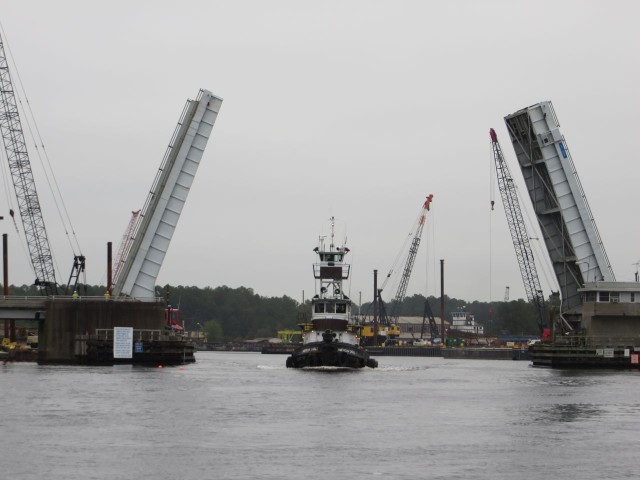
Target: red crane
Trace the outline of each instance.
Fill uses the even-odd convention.
[[[141,211],[140,209],[136,211],[132,211],[132,216],[128,226],[122,239],[118,251],[114,267],[114,275],[113,273],[114,282],[116,281],[126,258],[126,255],[129,250],[134,238],[133,235],[137,220]]]
[[[413,267],[420,243],[423,230],[426,220],[426,215],[429,210],[433,197],[432,193],[425,198],[421,212],[418,218],[416,228],[407,257],[404,268],[397,291],[392,303],[391,317],[396,321],[399,316],[400,307],[405,297]]]

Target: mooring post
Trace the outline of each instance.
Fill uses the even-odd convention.
[[[8,286],[8,235],[3,233],[3,293],[6,299],[9,293]],[[4,338],[10,338],[9,325],[9,320],[5,318],[4,323]]]
[[[113,283],[112,272],[112,242],[108,242],[107,245],[107,292],[110,298],[112,294]]]
[[[377,286],[377,269],[374,269],[374,320],[373,343],[374,346],[378,346],[378,326],[379,304],[379,298]]]
[[[440,262],[441,266],[440,271],[441,269],[441,292],[440,313],[441,321],[442,343],[444,346],[446,339],[445,322],[444,317],[445,313],[444,294],[444,259],[441,259]]]

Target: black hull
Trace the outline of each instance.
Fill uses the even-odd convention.
[[[375,369],[378,365],[377,361],[369,356],[368,352],[363,348],[359,346],[343,343],[335,342],[331,343],[323,342],[315,342],[306,344],[298,348],[287,358],[286,363],[287,368],[328,367],[350,368],[354,369],[367,367]]]

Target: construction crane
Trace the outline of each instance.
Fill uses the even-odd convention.
[[[365,321],[361,331],[361,336],[364,344],[376,343],[373,337],[380,336],[392,340],[398,337],[400,333],[398,322],[400,307],[405,297],[409,281],[420,243],[423,229],[426,221],[426,214],[429,210],[433,197],[431,193],[423,203],[409,250],[403,271],[396,294],[391,303],[392,307],[391,311],[388,313],[384,302],[381,295],[386,283],[392,275],[397,259],[387,276],[383,285],[376,293],[379,311],[379,326]]]
[[[547,315],[545,310],[544,299],[538,276],[528,235],[517,195],[516,187],[502,152],[495,130],[491,127],[490,134],[498,184],[512,240],[528,300],[533,304],[536,310],[537,320],[541,335],[547,325]],[[508,286],[505,295],[505,302],[508,297]]]
[[[423,318],[421,330],[420,339],[423,339],[424,337],[426,322],[428,319],[430,335],[431,343],[433,346],[436,342],[436,338],[440,337],[438,328],[436,323],[435,318],[429,303],[428,300],[425,300]]]
[[[126,254],[129,250],[134,239],[133,235],[137,221],[141,211],[139,208],[138,210],[130,212],[132,213],[130,221],[124,234],[119,247],[114,264],[113,281],[116,282],[120,271],[125,261]]]
[[[55,271],[53,257],[46,231],[45,224],[28,153],[15,93],[5,50],[5,42],[0,34],[0,133],[5,149],[23,228],[32,266],[36,277],[34,284],[46,295],[57,295],[59,291]],[[71,288],[76,289],[80,274],[85,271],[85,256],[81,254],[75,256],[70,276],[65,288],[65,294]],[[11,217],[15,216],[12,210]]]
[[[421,240],[422,233],[426,220],[426,215],[429,210],[433,197],[432,193],[426,197],[422,207],[421,212],[418,218],[416,229],[413,237],[404,268],[395,297],[392,301],[392,307],[390,315],[394,322],[397,322],[401,305],[405,297],[415,260]]]

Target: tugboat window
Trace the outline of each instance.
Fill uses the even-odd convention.
[[[326,306],[326,313],[334,313],[335,308],[335,304],[331,303],[327,303]]]
[[[336,305],[336,313],[346,313],[346,304],[342,303],[340,303]]]
[[[315,306],[315,313],[324,313],[324,303],[316,303]]]

